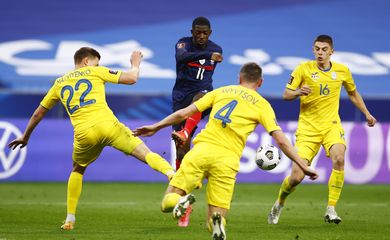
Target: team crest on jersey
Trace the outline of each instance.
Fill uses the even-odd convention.
[[[178,43],[177,46],[178,49],[183,48],[185,47],[185,43],[181,42],[183,43]]]
[[[205,59],[200,59],[199,62],[201,65],[204,65],[206,61]]]
[[[109,73],[115,75],[119,72],[114,70],[109,70]]]
[[[338,79],[337,78],[337,76],[336,72],[332,72],[331,74],[331,78],[334,80]]]
[[[288,82],[289,85],[290,83],[290,86],[293,82],[294,78],[295,77],[291,76]]]
[[[316,79],[317,81],[320,77],[318,72],[313,73],[311,74],[311,78],[316,81]]]

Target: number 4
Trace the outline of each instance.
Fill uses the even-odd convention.
[[[214,116],[215,119],[218,119],[222,121],[222,127],[225,128],[227,123],[231,123],[231,119],[229,118],[232,112],[236,106],[238,102],[237,100],[233,100],[219,110],[217,112]],[[226,114],[224,115],[221,114],[226,110],[227,110]]]

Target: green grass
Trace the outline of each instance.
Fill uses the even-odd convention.
[[[59,228],[66,214],[66,183],[0,183],[0,240],[25,239],[162,239],[170,240],[181,239],[212,239],[205,227],[206,217],[206,207],[204,189],[195,192],[197,199],[191,219],[191,225],[187,228],[181,228],[177,227],[170,214],[164,214],[159,211],[160,201],[167,185],[159,183],[148,184],[130,183],[85,183],[78,209],[76,227],[72,232],[63,232]],[[345,185],[341,200],[337,208],[339,215],[343,218],[343,222],[339,225],[323,223],[323,216],[326,204],[327,192],[327,185],[308,184],[300,186],[294,194],[290,196],[282,214],[279,225],[267,225],[267,215],[276,197],[280,185],[272,184],[268,185],[260,184],[237,184],[231,210],[228,216],[227,234],[229,240],[274,239],[289,239],[293,240],[314,239],[390,239],[390,214],[389,207],[390,189],[388,185]]]

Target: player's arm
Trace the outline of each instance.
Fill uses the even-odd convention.
[[[138,79],[139,75],[139,67],[141,63],[143,55],[142,54],[140,51],[134,51],[131,56],[130,61],[131,66],[130,70],[126,72],[122,72],[119,78],[118,83],[122,84],[126,84],[130,85],[136,83]]]
[[[201,59],[209,59],[213,60],[217,62],[221,62],[223,59],[222,54],[219,52],[212,52],[208,51],[194,52],[188,51],[186,47],[187,47],[185,42],[178,42],[176,46],[175,53],[176,62],[181,63],[185,63]]]
[[[18,146],[20,145],[21,149],[22,148],[27,145],[30,137],[33,131],[45,115],[49,110],[40,105],[39,105],[31,117],[25,130],[23,135],[19,138],[14,140],[8,144],[8,147],[14,149]]]
[[[354,105],[365,115],[367,123],[369,127],[373,127],[375,124],[377,120],[371,115],[366,106],[363,99],[357,90],[355,88],[355,90],[348,92],[348,94],[349,98]]]
[[[310,94],[312,90],[311,89],[308,85],[304,85],[300,88],[298,88],[294,90],[287,88],[285,90],[283,94],[283,99],[286,100],[293,100],[300,96],[305,96]]]
[[[133,131],[135,136],[151,136],[155,134],[156,132],[162,128],[179,123],[196,113],[198,110],[197,108],[193,103],[185,108],[177,111],[168,116],[159,122],[152,125],[143,126],[138,128],[137,128]]]
[[[288,157],[293,161],[302,169],[305,174],[309,176],[311,180],[314,180],[318,178],[318,174],[313,170],[309,168],[308,167],[305,163],[303,159],[299,157],[295,150],[285,135],[282,130],[275,130],[270,133],[273,138],[276,142],[279,147],[287,157]]]

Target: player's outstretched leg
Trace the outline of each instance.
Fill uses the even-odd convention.
[[[209,229],[212,233],[212,239],[215,240],[224,240],[226,239],[226,235],[225,228],[226,222],[223,216],[218,212],[214,212],[210,220],[209,225]]]
[[[327,206],[327,207],[324,218],[325,222],[338,224],[342,221],[340,217],[338,216],[334,206]]]
[[[276,201],[271,209],[271,210],[268,216],[268,224],[277,224],[283,207],[284,206],[280,205],[278,201]]]
[[[180,198],[179,202],[176,205],[173,210],[173,217],[176,219],[178,219],[185,215],[187,209],[195,202],[195,198],[194,194],[190,193]]]

